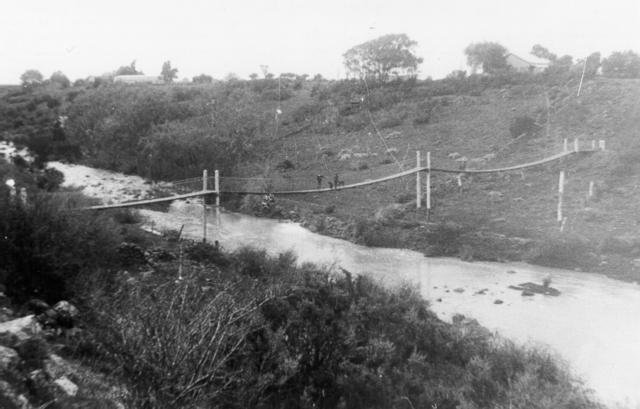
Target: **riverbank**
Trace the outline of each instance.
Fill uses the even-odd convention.
[[[502,231],[494,231],[484,228],[476,230],[471,226],[441,220],[427,223],[425,213],[416,214],[414,200],[401,204],[392,204],[381,210],[371,219],[355,217],[350,211],[338,211],[335,206],[323,206],[308,202],[285,198],[278,198],[273,208],[265,209],[260,206],[261,197],[247,200],[233,197],[223,202],[229,210],[257,216],[291,220],[316,233],[372,247],[403,248],[420,252],[429,257],[455,257],[465,261],[522,262],[548,267],[603,274],[614,279],[630,282],[640,282],[640,241],[633,238],[612,239],[599,246],[576,234],[559,232],[549,237],[538,237],[522,230],[518,236]]]

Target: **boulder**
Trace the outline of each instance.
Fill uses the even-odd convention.
[[[67,301],[60,301],[54,305],[53,310],[58,314],[57,321],[60,326],[65,327],[72,327],[74,320],[78,317],[79,313],[78,309],[72,304]]]
[[[497,299],[494,301],[494,305],[495,304],[499,305],[504,303],[505,302],[499,299]]]
[[[71,381],[65,376],[63,376],[53,381],[58,393],[62,395],[71,397],[76,395],[78,391],[78,386]]]
[[[29,315],[20,318],[2,323],[0,323],[0,344],[10,347],[14,347],[25,341],[34,337],[41,333],[42,329],[40,325],[37,321],[34,315]]]
[[[13,369],[15,369],[19,362],[19,358],[18,354],[14,349],[2,346],[0,346],[0,373],[11,371]]]

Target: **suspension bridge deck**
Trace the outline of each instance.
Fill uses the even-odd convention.
[[[575,150],[564,152],[535,161],[522,164],[505,167],[489,169],[452,169],[429,167],[416,167],[386,176],[343,185],[331,188],[281,190],[269,191],[265,189],[247,189],[221,188],[219,193],[215,190],[200,190],[188,193],[165,197],[132,201],[128,202],[92,206],[83,208],[82,210],[102,210],[131,207],[170,202],[176,200],[181,200],[196,197],[221,194],[225,193],[244,194],[263,194],[270,193],[274,195],[292,195],[324,193],[357,188],[381,183],[415,174],[421,172],[434,172],[460,174],[481,174],[505,172],[519,170],[539,166],[562,159],[569,156],[579,154],[588,154],[597,151],[589,148],[589,150]],[[201,182],[202,178],[195,178],[187,180],[190,182]]]

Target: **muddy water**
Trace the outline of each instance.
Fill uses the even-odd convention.
[[[606,402],[622,404],[627,407],[640,408],[640,291],[639,285],[612,280],[600,275],[542,268],[524,264],[468,263],[453,259],[426,258],[419,253],[407,250],[366,248],[341,240],[315,234],[295,224],[223,212],[218,218],[211,208],[208,213],[208,237],[212,240],[219,240],[223,247],[232,250],[244,245],[263,247],[272,253],[293,250],[298,256],[299,261],[339,265],[355,273],[367,273],[389,285],[407,281],[418,284],[424,296],[431,301],[434,311],[446,321],[456,312],[476,318],[482,325],[518,342],[546,346],[566,360],[574,372]],[[66,183],[86,187],[86,193],[107,201],[144,195],[151,187],[141,179],[84,167],[52,164],[66,174]],[[174,202],[167,213],[141,210],[154,230],[178,229],[184,224],[184,235],[196,239],[202,238],[202,204],[195,202]],[[552,286],[563,292],[560,297],[541,296],[524,297],[507,286],[529,281],[540,283],[548,274],[552,277]]]

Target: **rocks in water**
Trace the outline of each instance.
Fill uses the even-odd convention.
[[[504,301],[500,299],[496,299],[494,302],[494,304],[499,305],[504,303]]]
[[[507,274],[517,274],[517,271],[513,270],[509,270],[508,269]]]
[[[457,288],[453,290],[454,292],[459,293],[464,293],[465,289],[463,288]]]
[[[488,288],[485,288],[475,292],[474,295],[485,295],[488,290]]]
[[[509,286],[508,288],[519,291],[522,291],[522,296],[531,296],[535,294],[539,294],[553,296],[558,296],[562,293],[553,287],[541,285],[529,282],[523,283],[516,286]]]
[[[442,298],[439,298],[435,300],[438,302],[442,302]]]

